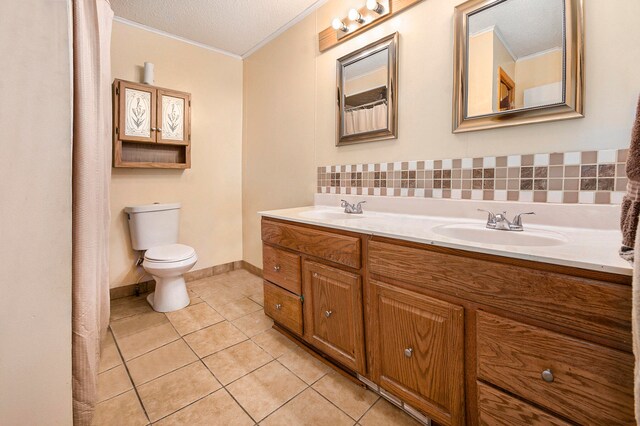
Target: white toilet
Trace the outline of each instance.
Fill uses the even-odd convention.
[[[189,305],[190,301],[183,275],[193,267],[197,261],[197,256],[195,251],[192,247],[178,243],[180,203],[166,204],[157,204],[133,206],[125,208],[128,220],[133,250],[145,251],[142,266],[156,280],[155,293],[148,294],[147,300],[154,310],[160,312],[169,312],[181,309]]]

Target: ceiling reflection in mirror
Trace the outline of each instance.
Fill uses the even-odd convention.
[[[504,0],[490,5],[468,16],[467,39],[466,109],[465,117],[473,117],[522,110],[563,103],[565,96],[565,67],[564,0]]]

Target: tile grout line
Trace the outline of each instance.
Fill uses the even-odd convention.
[[[149,423],[147,424],[151,424],[151,420],[144,405],[138,392],[137,386],[135,384],[132,378],[129,370],[125,360],[123,356],[116,338],[115,335],[111,329],[111,327],[109,324],[109,328],[114,338],[114,342],[122,361],[122,363],[128,376],[139,403]]]
[[[223,385],[223,388],[226,392],[233,400],[254,423],[256,426],[258,423],[248,412],[245,408],[236,398],[226,387],[226,385]]]
[[[382,397],[381,395],[374,393],[377,397],[373,404],[357,419],[356,418],[356,423],[358,423],[366,416],[380,400]]]
[[[311,389],[349,418],[357,423],[360,420],[366,415],[379,400],[380,396],[373,403],[358,419],[354,419],[313,387],[318,382],[330,373],[325,373],[310,384],[309,384],[293,371],[281,362],[280,358],[296,349],[290,349],[281,354],[277,357],[273,357],[266,349],[257,343],[254,338],[268,332],[271,328],[262,331],[251,337],[232,322],[253,314],[259,310],[247,313],[233,320],[229,320],[221,314],[195,291],[192,290],[206,305],[223,318],[222,320],[184,335],[180,335],[168,316],[165,316],[179,337],[175,340],[131,359],[130,361],[138,358],[163,347],[181,340],[199,360],[187,364],[139,385],[141,386],[166,375],[199,361],[218,383],[221,387],[165,416],[157,421],[168,417],[223,389],[234,401],[249,417],[256,424],[258,423],[246,410],[242,404],[234,397],[227,387],[250,374],[274,361],[291,373],[303,383],[303,388],[294,395],[265,416],[261,421],[265,420],[308,389]],[[256,368],[237,378],[225,385],[216,376],[209,368],[203,359],[249,341],[273,358],[270,361]],[[186,341],[184,337],[223,322],[226,321],[247,338],[242,341],[207,355],[201,358]],[[126,371],[130,379],[139,401],[148,419],[150,419],[138,392],[138,386],[134,383],[125,360],[121,352],[114,334],[114,341]],[[250,297],[243,294],[243,298],[251,300]],[[123,318],[129,318],[138,314],[134,314]]]
[[[153,349],[136,356],[126,361],[123,357],[123,362],[129,362],[150,354],[150,353],[174,343],[181,339],[181,337],[179,337],[179,338],[163,344]],[[190,346],[189,349],[191,349]]]
[[[212,376],[221,386],[221,387],[213,391],[170,413],[155,421],[157,422],[171,416],[204,399],[220,391],[224,391],[231,396],[231,397],[249,417],[250,419],[254,421],[254,424],[258,424],[246,411],[239,402],[237,402],[233,396],[220,381],[210,370],[206,365],[202,359],[198,357],[198,360],[186,365],[191,365],[197,363],[195,362],[200,362],[205,368]],[[179,368],[186,367],[184,366]]]
[[[301,394],[301,393],[310,388],[310,386],[305,382],[301,379],[298,378],[305,386],[302,390],[294,395],[279,406],[277,408],[270,412],[259,421],[263,421],[280,409],[283,407],[292,400]],[[274,360],[269,363],[264,365],[267,365],[274,361],[277,362],[288,371],[289,371],[286,367],[279,362],[275,357]],[[292,373],[296,378],[297,376],[293,373]]]
[[[159,378],[167,375],[187,366],[200,362],[218,383],[221,387],[214,391],[169,414],[156,421],[158,421],[178,412],[179,411],[193,404],[222,389],[224,389],[238,405],[249,417],[256,425],[257,423],[253,418],[235,398],[227,388],[218,379],[206,365],[203,360],[193,349],[179,332],[166,314],[167,313],[161,313],[163,314],[178,336],[177,339],[162,345],[159,347],[139,355],[129,360],[130,361],[138,358],[170,344],[182,340],[192,353],[196,356],[197,360],[180,367],[139,385],[142,386]],[[253,342],[252,338],[247,335],[228,319],[221,314],[196,292],[192,290],[197,296],[203,302],[211,309],[223,318],[222,320],[208,326],[187,334],[185,336],[226,321],[240,332],[246,339],[228,347],[207,355],[206,357],[214,354],[247,341],[251,341],[263,350],[265,350],[254,342]],[[131,375],[127,365],[127,362],[124,358],[117,342],[116,335],[111,331],[119,355],[126,372],[132,385],[132,388],[135,393],[148,421],[151,423],[149,416],[138,392],[138,385],[136,385]],[[130,318],[141,314],[134,314],[118,319]],[[258,311],[257,309],[255,312],[250,312],[236,319],[236,320]],[[243,294],[242,298],[246,298],[250,300],[249,297]],[[272,357],[272,360],[267,363],[267,364],[276,359]],[[128,390],[116,396],[118,396],[129,391]],[[105,372],[117,367],[117,366],[109,369]],[[266,350],[265,352],[271,356]],[[108,329],[111,329],[110,324]],[[113,397],[108,399],[115,398]],[[251,373],[247,373],[246,375]]]
[[[310,386],[313,390],[319,394],[320,396],[326,400],[332,405],[342,412],[348,417],[353,420],[354,420],[354,424],[358,423],[371,408],[377,403],[380,396],[374,393],[378,398],[365,412],[364,414],[357,419],[355,419],[345,411],[334,403],[334,402],[329,399],[323,394],[322,393],[311,386]],[[331,373],[326,373],[323,377],[314,382],[314,385],[319,382],[323,378],[329,375]],[[336,372],[333,369],[332,372]],[[369,391],[368,387],[366,390]]]

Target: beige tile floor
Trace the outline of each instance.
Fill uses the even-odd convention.
[[[273,329],[271,320],[265,316],[262,307],[262,280],[244,269],[188,283],[192,305],[179,311],[166,314],[153,312],[143,296],[112,300],[110,331],[103,345],[98,381],[98,402],[93,425],[326,425],[418,425],[413,419],[373,393],[353,383],[334,371]]]

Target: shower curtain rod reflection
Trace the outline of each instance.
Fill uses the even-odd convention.
[[[362,108],[369,108],[379,104],[387,104],[387,100],[385,99],[380,99],[382,100],[378,100],[364,104],[352,107],[346,108],[344,110],[345,112],[352,111]]]

